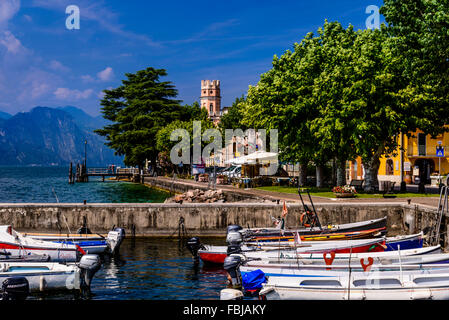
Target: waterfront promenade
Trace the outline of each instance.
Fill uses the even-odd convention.
[[[439,199],[438,197],[425,197],[395,198],[343,198],[345,199],[330,198],[318,196],[312,196],[313,203],[339,203],[343,202],[348,203],[387,203],[408,204],[408,200],[410,200],[410,204],[414,204],[427,206],[437,208]],[[245,197],[257,199],[262,199],[274,201],[301,202],[298,194],[269,191],[251,188],[245,189],[235,187],[231,185],[216,185],[216,188],[235,194],[240,194]],[[146,185],[159,187],[163,184],[169,188],[173,187],[174,193],[177,190],[200,189],[209,189],[209,184],[206,182],[199,182],[192,180],[167,178],[165,177],[146,177],[144,181]],[[435,193],[438,191],[430,187],[429,189],[429,193]],[[412,191],[415,186],[410,185],[406,188]],[[303,199],[307,203],[309,203],[307,194]]]

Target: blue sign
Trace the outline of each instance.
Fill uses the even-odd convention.
[[[444,157],[444,147],[442,146],[436,146],[436,156],[439,157]]]

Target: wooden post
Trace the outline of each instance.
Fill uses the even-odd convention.
[[[73,170],[72,162],[70,162],[69,171],[69,184],[73,184],[74,183]]]

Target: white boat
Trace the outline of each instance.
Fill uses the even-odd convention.
[[[41,255],[47,255],[50,257],[50,261],[57,262],[74,262],[79,260],[82,255],[86,253],[86,252],[76,244],[58,243],[47,241],[38,240],[24,236],[12,229],[11,225],[4,225],[0,227],[0,250],[3,254],[20,255],[26,255],[30,253]]]
[[[269,277],[267,283],[263,284],[263,288],[259,293],[259,295],[269,300],[413,300],[424,299],[445,300],[449,299],[449,270],[444,272],[429,274],[422,273],[392,274],[388,275],[382,273],[374,275],[370,274],[366,274],[349,275],[337,277],[300,277],[293,279],[290,277]]]
[[[71,263],[65,264],[50,262],[0,262],[0,283],[9,278],[23,277],[27,279],[30,292],[44,292],[56,290],[72,290],[88,288],[95,273],[101,266],[100,258],[96,255],[84,255],[81,259],[79,263]]]
[[[79,245],[87,254],[100,254],[108,252],[113,253],[118,252],[120,246],[125,236],[124,228],[115,228],[109,232],[106,237],[99,234],[80,233],[70,234],[65,234],[61,233],[57,234],[53,233],[48,234],[46,233],[22,233],[23,236],[38,240],[55,242]]]
[[[300,260],[303,259],[323,261],[323,253],[309,253],[295,252],[295,250],[278,250],[266,251],[260,250],[258,251],[250,251],[241,253],[247,259],[258,259],[274,261],[286,261],[284,262]],[[386,251],[382,252],[373,252],[351,253],[335,253],[334,264],[341,260],[348,260],[350,255],[352,259],[368,258],[369,257],[381,259],[396,259],[398,255],[397,251]],[[440,245],[421,248],[401,250],[401,256],[418,256],[432,254],[437,254],[442,252]]]

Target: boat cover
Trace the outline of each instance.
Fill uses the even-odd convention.
[[[257,290],[262,288],[262,284],[266,282],[265,274],[262,270],[258,269],[253,271],[245,273],[242,276],[242,284],[245,290],[248,291]]]

